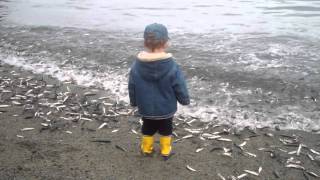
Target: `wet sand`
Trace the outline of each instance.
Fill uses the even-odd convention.
[[[112,96],[101,90],[76,86],[67,82],[60,82],[50,77],[32,74],[31,72],[23,71],[3,63],[0,67],[1,100],[0,105],[11,105],[0,109],[0,179],[134,179],[223,179],[219,174],[226,179],[232,179],[244,174],[246,170],[257,172],[258,176],[249,173],[241,179],[320,179],[310,172],[320,175],[320,142],[320,134],[316,132],[308,132],[292,130],[254,129],[246,128],[242,130],[233,129],[226,126],[218,126],[202,122],[196,119],[190,119],[183,117],[176,117],[174,121],[174,131],[177,136],[173,145],[174,154],[166,161],[160,158],[158,140],[155,147],[156,151],[153,157],[142,157],[139,152],[140,130],[139,117],[127,113],[132,109],[122,102],[117,102]],[[12,96],[29,94],[26,99],[13,100]],[[63,101],[62,105],[45,105],[46,99],[51,103]],[[85,97],[85,92],[94,92],[95,95],[91,94]],[[103,128],[97,129],[102,123],[107,123]],[[104,140],[107,142],[91,142],[94,140]],[[28,107],[24,104],[34,104],[33,108]],[[22,131],[23,128],[35,128],[31,130]],[[194,137],[180,139],[190,134]],[[299,165],[298,169],[292,168],[293,164]],[[187,165],[197,171],[187,170]],[[81,117],[69,113],[81,113]],[[301,152],[297,152],[301,143]],[[46,86],[55,84],[54,88]],[[109,96],[102,100],[98,98]],[[29,89],[34,89],[33,91],[28,93]],[[258,167],[262,168],[260,174]]]

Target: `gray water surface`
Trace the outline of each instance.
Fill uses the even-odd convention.
[[[320,1],[310,0],[234,0],[230,1],[220,0],[215,1],[203,0],[178,0],[174,1],[164,0],[154,1],[104,0],[57,0],[53,1],[31,0],[0,0],[0,60],[39,73],[49,74],[61,80],[74,79],[78,84],[103,88],[111,92],[116,96],[123,99],[127,97],[126,85],[128,69],[136,53],[143,49],[142,34],[145,25],[155,22],[167,24],[171,38],[171,45],[169,49],[185,72],[192,97],[192,105],[187,108],[180,108],[182,113],[200,117],[204,121],[216,121],[237,126],[250,126],[257,127],[278,125],[285,128],[310,130],[319,128],[320,110],[319,106],[320,90]]]

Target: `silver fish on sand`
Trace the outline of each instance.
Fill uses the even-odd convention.
[[[101,129],[107,125],[107,123],[105,122],[101,124],[97,129]]]
[[[295,164],[289,164],[285,166],[285,167],[289,168],[293,168],[298,169],[305,170],[305,168],[303,166]]]
[[[198,150],[197,148],[195,152],[197,153],[202,151],[203,150],[205,149],[203,148],[198,148]]]
[[[244,170],[244,172],[245,172],[252,175],[257,176],[259,176],[259,173],[249,170]]]
[[[218,177],[222,180],[226,180],[224,176],[223,176],[219,173],[217,173]]]
[[[303,144],[299,144],[299,146],[297,150],[296,155],[299,156],[301,151],[302,145]]]
[[[242,174],[238,176],[237,175],[237,179],[241,179],[247,176],[249,174],[246,173],[244,173]]]
[[[198,171],[188,165],[185,167],[190,171],[195,172]]]
[[[118,130],[120,129],[115,129],[110,132],[114,133],[120,131]]]
[[[34,128],[25,128],[21,129],[21,131],[30,131],[36,129]]]
[[[138,135],[138,132],[133,129],[130,130],[133,132],[133,133]]]

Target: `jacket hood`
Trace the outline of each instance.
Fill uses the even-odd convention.
[[[139,75],[144,79],[150,81],[156,81],[167,75],[171,72],[173,72],[174,65],[173,64],[172,56],[171,54],[163,53],[144,53],[142,52],[138,54],[136,64],[136,70]]]
[[[171,53],[159,52],[161,53],[150,53],[143,51],[141,52],[137,55],[137,58],[142,61],[146,61],[147,62],[160,60],[167,59],[173,56],[172,55]]]

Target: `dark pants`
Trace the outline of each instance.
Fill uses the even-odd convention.
[[[173,118],[164,119],[160,120],[155,120],[142,118],[143,122],[142,127],[142,134],[144,135],[146,135],[153,136],[157,131],[160,135],[165,136],[170,136],[172,133],[172,128],[173,130],[172,124],[172,120]]]

